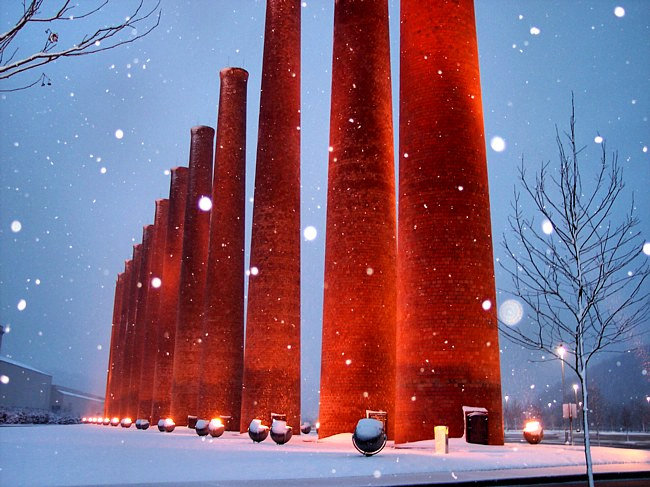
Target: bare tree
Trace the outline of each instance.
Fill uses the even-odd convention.
[[[500,322],[500,331],[510,340],[527,348],[549,354],[575,371],[579,379],[584,413],[582,418],[585,436],[585,456],[589,485],[594,486],[589,436],[589,400],[587,386],[588,365],[598,353],[621,345],[640,332],[650,313],[649,270],[648,259],[645,255],[633,198],[630,206],[619,219],[619,208],[624,191],[623,173],[616,152],[608,156],[603,142],[599,163],[578,162],[584,149],[577,147],[573,96],[569,132],[561,135],[556,128],[556,142],[559,154],[559,167],[553,169],[549,162],[544,162],[531,179],[526,172],[523,161],[518,174],[520,190],[515,189],[510,220],[511,234],[503,237],[506,259],[500,265],[512,277],[513,293],[527,305],[529,321],[514,327]],[[534,212],[541,220],[525,215],[522,205],[522,193],[533,202]],[[557,350],[561,343],[569,353]],[[585,175],[594,173],[592,182]]]
[[[7,32],[0,34],[0,81],[34,70],[61,58],[89,55],[108,50],[130,43],[147,35],[159,25],[161,11],[159,0],[150,8],[146,9],[144,4],[145,0],[140,0],[128,16],[124,17],[116,24],[98,26],[98,15],[111,1],[104,0],[83,11],[78,11],[78,6],[69,0],[32,0],[28,3],[22,0],[22,14],[19,10],[14,24]],[[72,34],[65,36],[60,31],[64,23],[85,21],[90,23],[89,32],[80,36]],[[43,71],[39,76],[14,88],[0,89],[0,91],[15,91],[32,87],[38,84],[51,84],[50,78]],[[41,39],[39,46],[27,51],[22,45],[21,36],[24,40],[27,34],[34,36],[33,29],[43,29],[42,33],[37,32],[36,37]],[[128,32],[128,36],[123,35]]]

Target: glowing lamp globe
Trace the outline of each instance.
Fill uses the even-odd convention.
[[[543,429],[540,422],[536,420],[531,420],[526,423],[523,432],[524,437],[528,443],[533,444],[537,444],[541,442],[543,438]]]
[[[88,421],[87,417],[82,417],[81,422],[83,423],[87,423]]]
[[[121,426],[124,428],[130,428],[132,424],[132,422],[131,418],[126,417],[121,420]]]
[[[249,426],[248,432],[249,436],[255,443],[259,443],[265,440],[269,433],[269,426],[263,425],[260,419],[253,419]]]
[[[103,418],[103,425],[109,425],[110,423],[110,418],[106,417],[107,418]]]
[[[120,421],[118,417],[113,417],[110,422],[111,426],[116,427],[120,424]]]
[[[170,418],[166,418],[164,421],[164,428],[165,432],[171,433],[175,428],[175,422]]]
[[[195,428],[196,433],[200,436],[207,436],[209,432],[209,421],[200,419],[202,420],[197,421]]]
[[[220,418],[215,418],[210,421],[208,428],[210,435],[215,438],[219,437],[225,432],[225,427]]]

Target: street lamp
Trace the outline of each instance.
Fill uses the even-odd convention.
[[[505,404],[504,419],[505,427],[506,431],[508,428],[507,422],[508,410],[508,404],[509,396],[507,395],[504,396]]]
[[[565,398],[565,382],[564,361],[564,357],[566,353],[566,350],[562,344],[557,348],[557,352],[561,360],[562,387],[562,392],[561,397],[562,401],[562,410],[564,410]],[[564,418],[564,413],[563,415],[563,423],[565,435],[565,444],[568,443],[568,435],[566,427],[566,422]]]

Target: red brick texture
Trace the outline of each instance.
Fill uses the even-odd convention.
[[[214,131],[211,127],[198,126],[191,129],[188,188],[186,203],[179,291],[179,298],[176,328],[171,405],[171,415],[177,425],[187,425],[187,415],[197,415],[202,339],[202,324],[209,240],[210,211],[204,211],[199,208],[199,202],[202,197],[211,198]]]
[[[114,371],[112,379],[113,397],[109,413],[111,418],[116,416],[121,418],[122,388],[124,377],[124,363],[126,340],[126,327],[129,305],[131,279],[133,264],[132,259],[125,261],[125,269],[123,275],[123,282],[117,342]]]
[[[161,288],[157,288],[152,285],[153,278],[161,278],[168,218],[169,200],[165,199],[156,200],[156,205],[154,221],[154,229],[149,260],[149,270],[148,277],[143,284],[147,289],[146,311],[144,321],[144,345],[140,368],[138,418],[151,419],[153,391],[153,382],[158,344],[157,342]]]
[[[143,228],[142,251],[142,256],[136,292],[137,300],[131,364],[131,368],[129,374],[129,390],[127,395],[129,416],[134,420],[138,418],[138,414],[142,360],[145,348],[146,318],[146,313],[148,293],[148,287],[147,285],[150,280],[150,260],[152,253],[152,248],[154,232],[154,225],[147,225]]]
[[[124,283],[124,273],[120,273],[117,278],[115,290],[113,314],[112,317],[111,334],[108,365],[107,370],[107,375],[106,390],[104,406],[104,417],[109,417],[110,413],[114,407],[113,402],[115,396],[114,391],[115,382],[113,378],[116,372],[115,368],[118,352],[118,344],[120,327],[121,307]]]
[[[266,16],[254,198],[250,267],[256,270],[249,278],[244,375],[240,429],[246,431],[251,420],[258,417],[268,424],[271,412],[287,414],[287,422],[297,433],[300,423],[300,24],[301,6],[299,0],[267,0]]]
[[[122,359],[122,375],[120,387],[120,418],[129,417],[133,419],[134,411],[130,410],[130,372],[132,368],[135,332],[135,322],[138,300],[137,285],[138,284],[142,258],[142,244],[133,245],[132,270],[129,282],[127,298],[128,304],[126,319],[125,323],[124,352]]]
[[[489,413],[489,443],[503,444],[499,353],[487,171],[473,0],[401,0],[399,208],[398,225],[398,287],[396,439],[398,443],[432,438],[434,425],[448,425],[452,437],[463,436],[462,406],[486,407]],[[486,300],[492,305],[487,311],[481,306]]]
[[[171,389],[172,385],[174,349],[175,343],[181,261],[185,211],[188,181],[188,169],[184,167],[177,167],[171,170],[171,181],[170,185],[168,219],[165,223],[167,227],[165,234],[165,249],[163,257],[162,274],[161,278],[162,282],[160,300],[159,321],[157,327],[157,353],[155,369],[151,417],[154,422],[170,416]]]
[[[358,420],[364,417],[366,409],[388,411],[388,434],[394,435],[396,282],[396,223],[389,39],[387,1],[338,0],[335,6],[327,217],[320,401],[320,437],[352,431]]]
[[[212,198],[213,202],[210,231],[210,240],[203,325],[203,345],[201,365],[201,379],[199,395],[199,416],[207,419],[221,415],[231,416],[229,427],[238,431],[240,420],[244,343],[244,247],[246,136],[246,105],[248,72],[239,68],[227,68],[220,71],[221,84],[219,103]]]

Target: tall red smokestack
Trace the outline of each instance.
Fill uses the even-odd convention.
[[[365,416],[366,410],[379,410],[388,412],[388,434],[394,434],[394,384],[396,305],[396,248],[395,195],[388,11],[387,1],[338,0],[335,5],[328,189],[321,380],[320,391],[320,437],[353,431],[357,421]]]
[[[142,249],[142,254],[137,285],[137,298],[135,322],[131,363],[131,368],[129,374],[128,408],[129,416],[133,419],[137,418],[139,402],[141,366],[145,347],[144,345],[146,326],[146,310],[150,277],[149,276],[150,258],[152,254],[152,247],[154,231],[154,225],[147,225],[143,228]]]
[[[300,24],[301,6],[299,0],[267,0],[264,46],[252,232],[244,368],[244,386],[242,396],[241,431],[246,431],[252,419],[257,417],[269,422],[271,412],[286,414],[288,424],[298,430],[300,423]]]
[[[398,296],[396,442],[432,439],[434,425],[448,425],[451,437],[461,437],[464,431],[462,406],[486,407],[489,415],[489,443],[503,444],[499,352],[487,173],[477,44],[473,0],[401,0],[401,60]]]
[[[248,72],[239,68],[227,68],[220,71],[221,83],[219,105],[212,198],[213,204],[211,219],[209,252],[203,329],[204,333],[201,367],[201,382],[199,400],[199,413],[201,417],[210,418],[220,415],[232,416],[228,427],[235,429],[239,428],[241,406],[244,342],[244,244],[246,133],[246,105]]]
[[[104,405],[104,417],[108,417],[113,408],[114,394],[114,383],[115,367],[118,353],[121,310],[122,298],[124,283],[124,273],[120,273],[117,278],[115,290],[113,314],[112,317],[111,334],[107,374],[106,391]]]
[[[138,418],[150,419],[152,409],[153,385],[158,345],[159,317],[163,264],[168,217],[169,199],[161,199],[156,201],[156,206],[154,222],[154,229],[149,260],[149,269],[148,278],[144,284],[148,288],[147,292],[146,309],[144,321],[144,331],[143,350],[140,368]]]
[[[202,339],[202,321],[204,301],[209,240],[210,208],[206,203],[210,201],[212,184],[212,173],[214,129],[206,126],[198,126],[191,129],[188,190],[186,202],[177,322],[176,330],[171,405],[171,415],[178,425],[187,425],[187,415],[197,415]]]
[[[120,384],[120,403],[119,418],[132,417],[133,411],[129,411],[129,403],[130,371],[132,367],[132,362],[134,345],[135,325],[138,290],[137,284],[139,279],[139,270],[141,266],[142,255],[142,244],[137,244],[133,246],[133,253],[129,283],[125,288],[125,296],[128,306],[124,326],[124,343],[122,359],[122,368]]]
[[[155,370],[152,410],[151,416],[153,421],[170,416],[170,409],[176,329],[183,236],[186,198],[187,200],[188,171],[187,167],[176,167],[171,170],[171,179],[169,197],[169,206],[163,266],[159,320],[157,336],[157,354]]]
[[[133,260],[125,260],[125,269],[123,275],[123,283],[119,323],[117,352],[115,362],[113,378],[113,398],[110,414],[111,417],[120,416],[122,400],[122,387],[125,375],[124,370],[124,362],[126,343],[129,303],[131,294],[130,291],[133,268]]]

